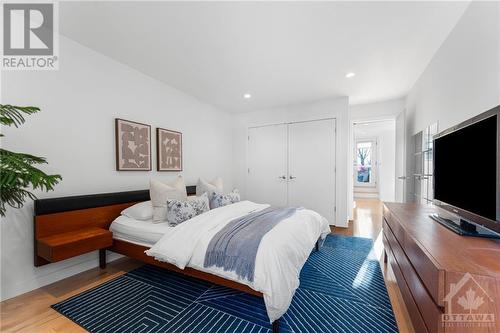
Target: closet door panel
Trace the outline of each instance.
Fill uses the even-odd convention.
[[[314,121],[289,124],[289,167],[288,200],[289,206],[301,206],[315,211],[327,218],[330,224],[335,223],[335,119]]]
[[[287,125],[282,124],[252,128],[248,129],[248,175],[247,179],[248,197],[249,200],[260,203],[267,203],[276,206],[287,206],[287,185],[286,181],[287,173]]]

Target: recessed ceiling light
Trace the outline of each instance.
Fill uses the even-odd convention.
[[[350,72],[346,74],[345,77],[347,78],[351,78],[355,76],[356,74],[352,72]]]
[[[246,99],[249,99],[253,96],[249,93],[246,93],[242,96]]]

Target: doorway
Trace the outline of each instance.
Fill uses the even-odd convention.
[[[353,153],[353,189],[354,199],[371,199],[385,201],[395,201],[396,157],[396,123],[394,119],[389,120],[363,121],[355,122],[353,132],[354,136]]]

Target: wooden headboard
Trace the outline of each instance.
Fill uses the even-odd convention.
[[[112,221],[119,216],[122,210],[138,202],[150,200],[149,190],[141,190],[137,191],[133,191],[109,193],[42,199],[35,200],[34,205],[34,266],[40,266],[50,263],[38,255],[38,239],[49,236],[77,230],[88,227],[97,227],[108,229]],[[188,196],[196,194],[196,186],[186,186]]]

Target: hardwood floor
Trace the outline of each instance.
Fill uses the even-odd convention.
[[[1,315],[0,332],[69,332],[86,332],[85,330],[57,312],[50,308],[51,305],[87,290],[121,275],[143,264],[142,263],[128,258],[120,259],[108,264],[106,269],[95,268],[38,289],[32,291],[8,300],[1,302]]]
[[[143,263],[130,259],[121,259],[107,265],[105,271],[98,268],[90,270],[27,293],[0,303],[1,312],[0,323],[0,332],[59,332],[63,333],[86,332],[82,328],[50,308],[51,305],[119,276],[141,265]],[[350,223],[349,228],[334,228],[333,233],[352,236],[367,237],[374,239],[376,252],[380,259],[382,255],[382,243],[380,238],[382,215],[382,206],[380,201],[376,200],[365,199],[357,201],[354,216],[354,221]],[[381,259],[381,265],[389,294],[400,332],[407,333],[414,333],[409,317],[391,269],[385,265]]]

